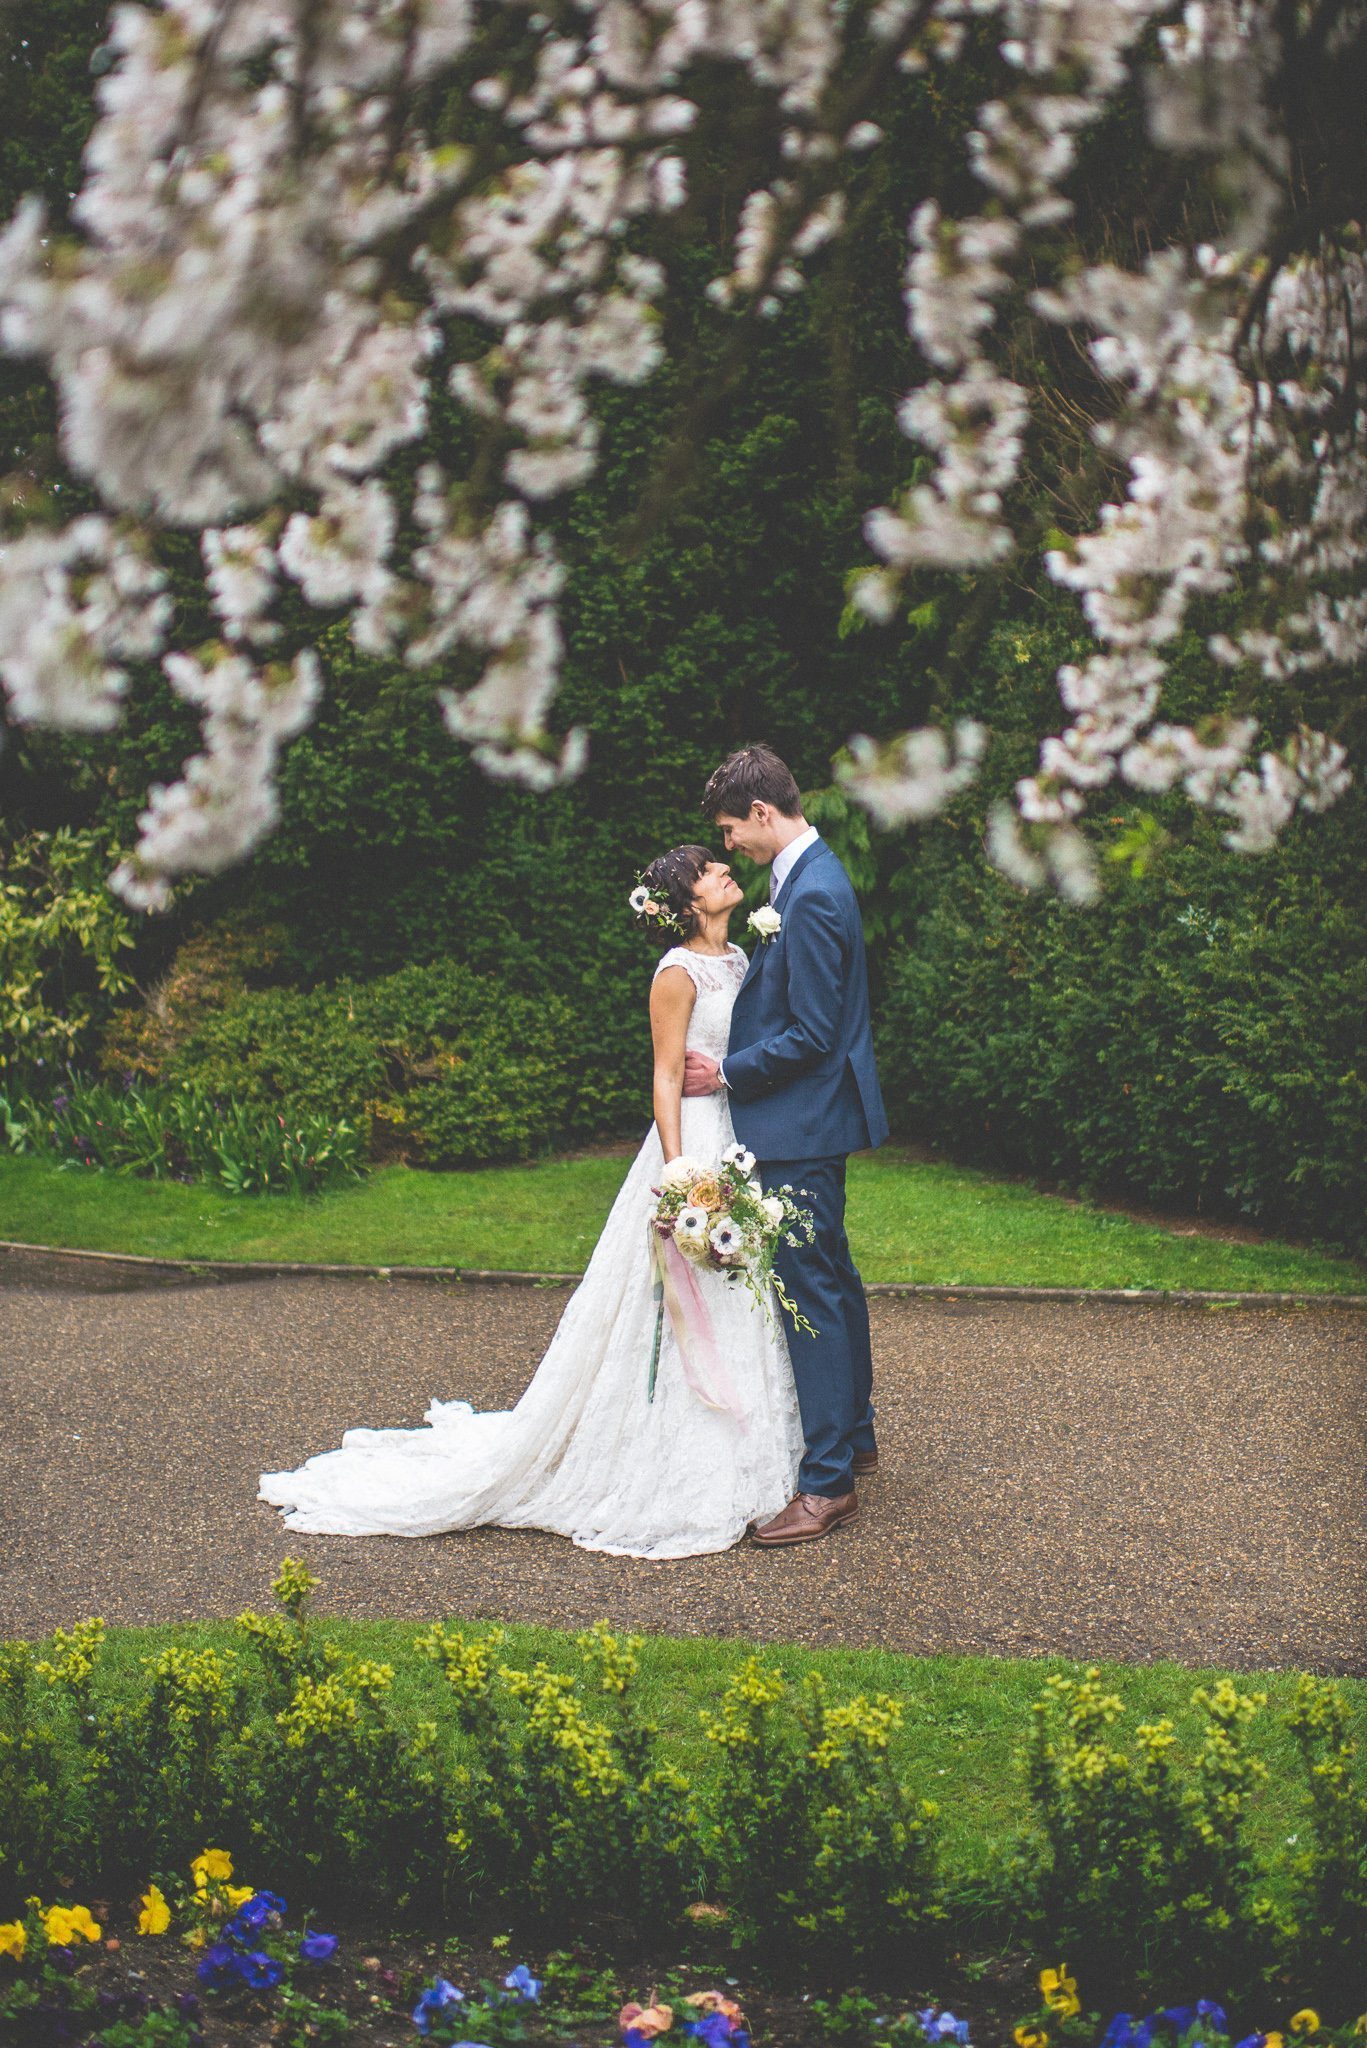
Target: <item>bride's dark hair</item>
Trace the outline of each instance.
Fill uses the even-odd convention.
[[[685,844],[674,848],[651,863],[641,874],[636,897],[645,889],[647,901],[660,906],[665,914],[642,907],[633,910],[636,926],[671,945],[686,941],[697,928],[698,916],[693,901],[693,892],[697,882],[714,856],[708,848],[694,844]]]

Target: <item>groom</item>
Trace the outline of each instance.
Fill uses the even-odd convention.
[[[856,897],[841,862],[804,818],[797,784],[784,762],[766,746],[750,746],[730,756],[710,777],[700,807],[722,830],[725,847],[771,868],[770,897],[781,921],[774,937],[758,941],[734,1006],[727,1053],[720,1064],[697,1052],[686,1055],[684,1093],[697,1096],[726,1088],[737,1138],[756,1155],[766,1193],[789,1184],[816,1220],[815,1242],[795,1250],[781,1242],[776,1263],[781,1279],[816,1335],[789,1329],[789,1343],[805,1440],[796,1498],[753,1532],[758,1545],[783,1546],[819,1539],[858,1515],[854,1478],[877,1467],[868,1307],[844,1229],[846,1155],[881,1143],[889,1132],[873,1052],[862,927]]]

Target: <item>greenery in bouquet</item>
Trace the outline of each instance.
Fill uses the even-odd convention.
[[[718,1165],[711,1168],[683,1155],[665,1164],[649,1224],[661,1243],[672,1242],[692,1264],[718,1271],[745,1285],[767,1315],[771,1314],[770,1290],[799,1329],[816,1334],[787,1291],[775,1262],[782,1242],[795,1249],[814,1240],[812,1213],[798,1205],[796,1195],[806,1192],[786,1184],[766,1194],[757,1175],[754,1155],[738,1143],[725,1148]]]

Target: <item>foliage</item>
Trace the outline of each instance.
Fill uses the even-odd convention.
[[[72,1818],[63,1800],[64,1778],[61,1741],[47,1700],[48,1687],[36,1673],[36,1654],[27,1642],[0,1642],[0,1899],[22,1899],[54,1865],[71,1838]]]
[[[475,1640],[437,1625],[420,1642],[444,1673],[459,1727],[468,1739],[468,1755],[454,1773],[450,1842],[461,1884],[470,1900],[495,1898],[541,1919],[562,1919],[568,1899],[589,1919],[609,1914],[654,1933],[676,1922],[698,1863],[696,1821],[687,1782],[660,1752],[655,1728],[637,1712],[631,1684],[637,1669],[634,1642],[620,1642],[601,1624],[576,1638],[583,1664],[579,1676],[554,1672],[540,1662],[528,1673],[499,1662],[500,1635]]]
[[[39,1657],[10,1645],[0,1666],[0,1798],[9,1825],[0,1918],[75,1867],[98,1889],[181,1869],[209,1840],[321,1906],[405,1905],[417,1918],[489,1916],[574,1936],[671,1936],[685,1913],[738,1949],[838,1986],[857,1970],[924,1983],[948,1940],[962,1940],[963,1873],[946,1865],[936,1810],[896,1769],[897,1704],[880,1695],[834,1700],[816,1676],[793,1683],[774,1665],[747,1660],[701,1724],[716,1766],[694,1776],[673,1758],[639,1702],[638,1645],[599,1625],[576,1636],[571,1667],[509,1662],[503,1636],[432,1627],[402,1691],[387,1664],[340,1650],[310,1610],[316,1581],[300,1562],[284,1561],[270,1614],[242,1616],[235,1651],[171,1642],[114,1680],[98,1621],[59,1633]],[[1250,1827],[1261,1776],[1247,1737],[1262,1704],[1226,1678],[1192,1692],[1200,1724],[1188,1751],[1165,1720],[1140,1728],[1127,1748],[1111,1732],[1123,1708],[1089,1675],[1051,1678],[1036,1709],[1027,1760],[1035,1827],[972,1874],[975,1923],[999,1939],[1049,1941],[1086,1982],[1127,1996],[1178,1986],[1258,2000],[1268,1979],[1348,2008],[1357,1992],[1362,1943],[1364,1796],[1344,1699],[1331,1681],[1305,1678],[1285,1722],[1285,1755],[1301,1754],[1305,1792],[1287,1842],[1265,1843]],[[228,1881],[229,1852],[216,1849],[197,1891]],[[863,2023],[857,2003],[842,2013],[838,2030],[855,2039]],[[1047,1997],[1071,1999],[1066,1971],[1048,1977]],[[32,1739],[10,1740],[20,1713]]]
[[[1363,1957],[1367,1955],[1367,1790],[1353,1773],[1359,1746],[1350,1729],[1341,1692],[1327,1680],[1304,1673],[1287,1723],[1299,1746],[1315,1823],[1294,1864],[1300,1890],[1298,1905],[1302,1939],[1318,1980],[1329,1992],[1354,1997],[1362,1983]]]
[[[889,1739],[901,1720],[897,1702],[883,1696],[830,1705],[820,1676],[812,1673],[795,1695],[779,1672],[751,1659],[737,1673],[705,1727],[722,1760],[708,1842],[732,1910],[738,1940],[777,1954],[792,1944],[831,1963],[878,1962],[913,1951],[942,1916],[935,1805],[901,1784],[889,1760]]]
[[[0,1086],[34,1085],[59,1065],[93,1054],[95,1031],[117,997],[133,986],[133,976],[120,956],[134,945],[131,919],[106,886],[110,849],[103,833],[62,828],[54,832],[31,831],[0,847]]]
[[[346,1656],[312,1630],[307,1611],[316,1580],[295,1560],[286,1559],[275,1584],[276,1612],[240,1616],[239,1628],[261,1667],[266,1709],[242,1724],[225,1746],[218,1767],[236,1808],[238,1828],[260,1858],[287,1883],[303,1882],[315,1900],[356,1898],[400,1907],[428,1884],[440,1866],[441,1817],[432,1759],[436,1725],[424,1720],[406,1729],[391,1706],[392,1666]]]
[[[1244,1731],[1265,1703],[1265,1694],[1242,1695],[1228,1678],[1192,1693],[1205,1721],[1197,1751],[1184,1770],[1177,1755],[1175,1729],[1168,1719],[1137,1727],[1131,1750],[1117,1747],[1107,1733],[1124,1711],[1120,1698],[1103,1692],[1094,1669],[1080,1679],[1054,1675],[1037,1705],[1028,1759],[1030,1792],[1047,1848],[1048,1861],[1040,1875],[1042,1916],[1055,1938],[1085,1971],[1126,1987],[1204,1980],[1245,1990],[1266,1972],[1274,1955],[1294,1941],[1294,1928],[1278,1923],[1248,1841],[1250,1806],[1266,1767],[1247,1754]]]
[[[397,1155],[436,1167],[523,1156],[591,1129],[596,1107],[575,1076],[573,1016],[556,996],[519,997],[450,960],[436,960],[369,981],[343,980],[306,991],[280,987],[240,990],[219,1006],[199,1006],[161,1056],[160,1072],[167,1081],[287,1119],[342,1120],[380,1157]]]
[[[276,1109],[229,1097],[215,1100],[186,1081],[164,1086],[117,1086],[72,1077],[45,1100],[0,1094],[0,1126],[11,1151],[53,1157],[69,1169],[93,1167],[157,1178],[210,1179],[233,1194],[307,1193],[359,1176],[363,1155],[358,1133],[349,1123],[300,1110],[288,1120]]]
[[[225,1817],[226,1790],[220,1768],[222,1745],[243,1710],[242,1681],[236,1665],[213,1650],[172,1646],[142,1661],[145,1683],[132,1699],[106,1698],[97,1686],[104,1624],[90,1620],[55,1636],[52,1654],[35,1668],[64,1701],[82,1759],[73,1798],[73,1841],[65,1846],[97,1860],[108,1879],[117,1882],[178,1860],[186,1843],[218,1830]]]
[[[1359,793],[1311,844],[1297,828],[1279,853],[1232,876],[1204,838],[1169,848],[1143,873],[1118,872],[1106,901],[1085,914],[1018,895],[980,869],[969,819],[926,838],[914,870],[896,881],[897,937],[888,949],[877,1026],[882,1079],[903,1131],[945,1146],[954,1157],[1054,1178],[1089,1193],[1128,1190],[1150,1201],[1246,1218],[1357,1253],[1367,1242],[1367,1075],[1361,1022],[1367,1011],[1367,930],[1353,886],[1367,805]],[[1116,848],[1134,842],[1134,815],[1114,816]]]

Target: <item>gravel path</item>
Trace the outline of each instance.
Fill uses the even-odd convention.
[[[481,1616],[579,1626],[599,1616],[642,1630],[930,1651],[1066,1655],[1367,1674],[1367,1314],[1349,1310],[1214,1310],[1050,1303],[930,1303],[881,1298],[872,1304],[883,1471],[861,1488],[862,1523],[814,1547],[772,1554],[747,1545],[721,1556],[658,1565],[591,1555],[553,1536],[491,1529],[420,1542],[293,1535],[255,1495],[257,1475],[334,1445],[347,1425],[414,1425],[433,1394],[504,1406],[518,1396],[554,1327],[568,1290],[287,1279],[93,1293],[54,1283],[0,1288],[0,1389],[5,1435],[0,1523],[0,1634],[38,1634],[92,1612],[126,1624],[229,1615],[264,1603],[281,1555],[300,1554],[324,1577],[323,1607],[352,1615]]]

